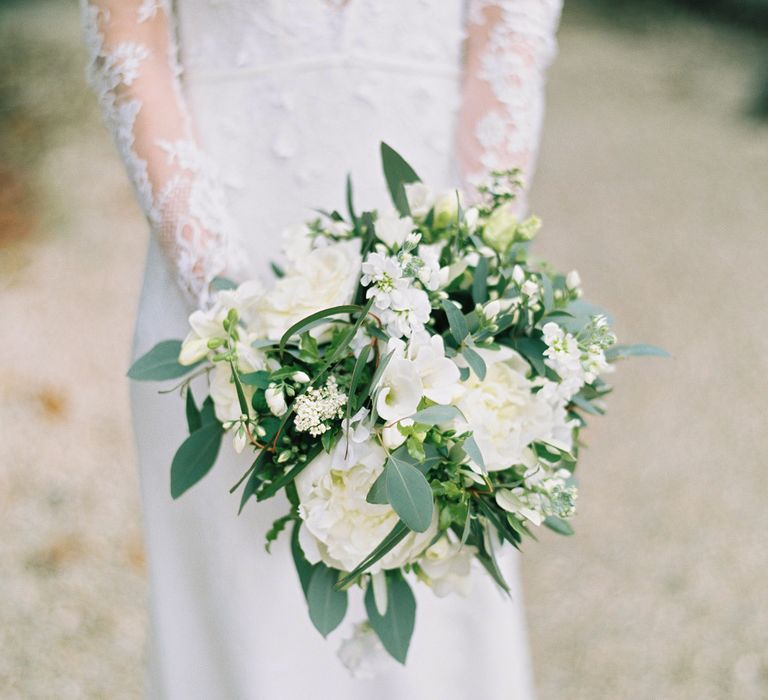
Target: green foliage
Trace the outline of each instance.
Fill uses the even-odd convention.
[[[189,433],[192,434],[202,426],[202,419],[201,414],[196,405],[191,387],[188,386],[187,389],[185,403],[185,410]]]
[[[223,433],[221,425],[217,423],[211,423],[204,426],[194,432],[184,441],[175,454],[171,467],[171,494],[173,498],[177,498],[203,478],[208,472],[216,461]]]
[[[413,168],[393,149],[382,141],[380,147],[383,170],[392,201],[401,216],[406,216],[410,214],[410,210],[407,199],[404,186],[408,184],[421,181]]]
[[[430,525],[434,508],[431,488],[423,474],[407,461],[398,458],[392,453],[385,466],[387,498],[395,511],[404,523],[412,530],[418,532],[425,532]]]
[[[135,381],[160,381],[182,377],[187,374],[195,367],[200,364],[199,362],[189,366],[179,364],[178,359],[181,348],[181,340],[166,340],[157,344],[148,352],[136,360],[128,371],[127,376]]]
[[[339,589],[336,585],[338,578],[338,571],[330,568],[319,562],[314,567],[306,594],[310,618],[313,624],[324,638],[341,623],[346,613],[348,601],[347,591]]]
[[[405,664],[415,624],[416,606],[416,601],[410,586],[401,574],[396,571],[387,573],[387,608],[383,617],[378,611],[374,598],[373,587],[369,586],[365,595],[365,606],[371,626],[390,655],[402,664]]]

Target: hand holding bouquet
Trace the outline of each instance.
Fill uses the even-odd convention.
[[[178,449],[171,467],[171,493],[175,499],[196,483],[212,468],[225,433],[237,451],[254,450],[254,463],[232,490],[241,490],[240,507],[285,492],[291,509],[267,533],[267,547],[291,524],[293,556],[313,624],[325,636],[345,617],[349,589],[363,587],[368,618],[360,633],[375,633],[390,655],[405,663],[417,609],[411,584],[430,586],[437,596],[467,592],[473,560],[507,591],[495,554],[504,543],[517,547],[539,525],[568,536],[578,492],[573,477],[585,415],[603,414],[603,399],[610,389],[603,379],[615,360],[634,354],[663,354],[653,346],[618,346],[605,314],[582,300],[578,274],[563,275],[529,258],[528,248],[541,223],[534,217],[519,221],[514,203],[518,172],[494,172],[473,207],[455,190],[436,197],[398,154],[382,143],[384,172],[396,211],[355,213],[350,182],[347,186],[348,216],[331,211],[287,233],[284,270],[275,266],[276,279],[269,290],[252,280],[236,287],[224,283],[211,308],[193,312],[186,340],[162,342],[133,365],[128,375],[137,380],[181,379],[190,435]],[[199,407],[189,385],[200,374],[208,378],[208,395]]]

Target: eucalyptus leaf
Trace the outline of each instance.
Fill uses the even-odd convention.
[[[180,340],[167,340],[159,343],[133,363],[127,374],[129,378],[138,381],[160,381],[178,378],[188,373],[201,362],[190,365],[181,365],[178,361],[182,343]]]
[[[469,347],[465,347],[462,352],[462,355],[470,367],[475,373],[480,380],[486,379],[485,378],[487,370],[486,364],[481,355],[473,349]]]
[[[456,407],[451,405],[433,405],[418,411],[409,417],[413,422],[425,425],[437,425],[449,422],[462,415],[461,411]]]
[[[656,346],[648,344],[635,344],[633,345],[615,345],[609,348],[605,351],[605,355],[608,360],[612,360],[625,359],[634,356],[651,356],[667,358],[671,355],[665,350]]]
[[[305,598],[307,596],[310,582],[314,572],[315,566],[308,562],[300,545],[299,534],[302,525],[301,521],[296,521],[292,530],[291,543],[291,551],[295,566]]]
[[[514,340],[514,349],[518,351],[531,365],[538,375],[545,376],[547,367],[544,363],[544,352],[547,348],[546,344],[541,340],[525,337]]]
[[[479,466],[485,473],[486,467],[482,453],[473,435],[464,440],[463,447],[464,450],[473,462]]]
[[[348,601],[347,592],[336,587],[339,572],[320,563],[315,566],[309,584],[306,594],[310,618],[313,624],[324,638],[341,623],[346,613]]]
[[[181,445],[174,456],[171,468],[171,496],[176,499],[205,476],[216,461],[222,438],[223,431],[219,422],[205,425],[191,434]]]
[[[253,386],[260,389],[264,389],[268,388],[270,381],[270,373],[262,370],[248,373],[240,374],[240,381],[245,385]]]
[[[431,524],[434,509],[433,496],[431,488],[424,475],[412,465],[402,460],[394,459],[390,456],[385,466],[386,480],[386,491],[389,502],[402,521],[412,530],[416,532],[425,532]]]
[[[406,660],[415,624],[416,606],[416,601],[410,586],[399,572],[387,573],[387,607],[386,614],[382,616],[378,611],[372,586],[368,587],[365,597],[365,605],[369,622],[389,654],[403,665]]]
[[[574,534],[574,531],[571,525],[566,521],[555,516],[549,516],[544,519],[543,524],[555,532],[565,536],[570,536]]]
[[[469,335],[468,325],[463,313],[456,306],[452,301],[447,299],[442,301],[441,305],[446,314],[448,321],[451,334],[458,345]]]
[[[489,268],[488,259],[484,257],[480,257],[476,266],[472,284],[472,295],[473,301],[477,304],[483,304],[487,299],[487,279]]]
[[[216,291],[236,289],[237,287],[237,283],[230,279],[222,276],[215,276],[211,282],[211,288]]]

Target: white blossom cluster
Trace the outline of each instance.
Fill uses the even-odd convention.
[[[294,421],[296,429],[301,432],[307,432],[314,437],[320,436],[329,429],[328,421],[343,417],[347,399],[347,395],[339,390],[336,378],[331,376],[321,388],[310,388],[303,394],[296,398],[295,405],[296,415]]]
[[[605,346],[612,344],[614,337],[603,334],[603,340],[596,340],[597,334],[593,334],[586,344],[580,343],[575,336],[567,332],[555,323],[549,322],[542,327],[543,339],[548,347],[544,352],[545,364],[556,372],[562,378],[557,390],[562,399],[569,400],[586,384],[590,384],[596,380],[599,375],[614,368],[607,361],[604,351]],[[607,326],[604,317],[596,317],[592,324],[599,334]]]

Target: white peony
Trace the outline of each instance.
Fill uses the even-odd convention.
[[[301,256],[286,270],[285,276],[277,280],[271,290],[262,296],[252,306],[253,328],[262,338],[277,339],[292,325],[303,318],[322,309],[350,302],[358,281],[361,261],[359,240],[349,240],[331,244],[312,250]],[[313,334],[322,334],[322,326],[313,330]]]
[[[400,217],[395,213],[388,214],[380,215],[375,222],[375,230],[377,237],[387,245],[391,249],[399,248],[406,240],[414,228],[414,223],[410,216]]]
[[[370,488],[382,472],[387,454],[381,446],[369,441],[355,444],[354,460],[340,458],[344,451],[335,449],[333,454],[321,453],[300,473],[295,482],[300,502],[299,513],[303,521],[300,533],[301,546],[308,560],[315,563],[322,560],[328,566],[349,572],[372,552],[400,519],[389,505],[370,504],[365,500]],[[371,574],[386,569],[398,568],[413,560],[426,548],[437,530],[436,515],[433,524],[423,533],[410,532],[402,542],[371,568]]]
[[[487,372],[484,380],[479,380],[474,373],[461,386],[462,392],[456,404],[466,418],[467,423],[457,418],[457,429],[471,429],[489,471],[503,470],[512,466],[525,463],[525,448],[536,440],[550,441],[556,422],[555,408],[549,401],[533,392],[534,386],[527,376],[528,366],[521,356],[507,348],[496,351],[489,351],[482,353],[487,365]]]
[[[419,561],[419,565],[429,580],[429,584],[438,597],[444,597],[453,592],[466,597],[471,592],[471,569],[472,561],[477,551],[475,547],[450,542],[447,536],[443,536],[425,552]]]

